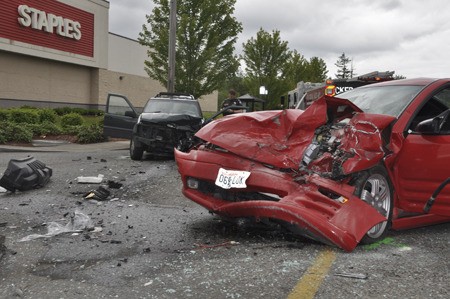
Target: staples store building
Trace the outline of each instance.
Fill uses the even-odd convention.
[[[2,2],[0,17],[0,108],[28,105],[40,107],[48,107],[69,106],[102,109],[105,104],[108,92],[126,95],[136,107],[142,107],[148,98],[166,89],[157,82],[149,78],[144,69],[144,61],[148,58],[146,54],[147,50],[136,41],[108,32],[108,24],[109,2],[102,0],[10,0]],[[202,109],[208,111],[217,111],[217,93],[200,100]]]

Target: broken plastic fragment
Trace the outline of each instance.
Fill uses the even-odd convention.
[[[67,233],[80,232],[84,230],[92,230],[94,227],[92,221],[89,216],[75,209],[75,212],[71,214],[71,219],[66,225],[62,225],[56,222],[49,222],[47,225],[47,233],[44,235],[34,234],[24,237],[17,242],[24,242],[32,240],[39,238],[47,238],[55,236],[60,234]]]
[[[90,184],[88,183],[98,184],[102,183],[104,176],[105,175],[100,174],[96,177],[85,177],[83,176],[77,177],[77,183],[85,183]]]
[[[108,196],[112,193],[110,191],[101,186],[95,190],[92,190],[90,191],[86,194],[84,196],[85,199],[90,199],[102,201],[107,200]]]
[[[8,166],[4,174],[0,179],[0,186],[11,192],[15,192],[16,189],[22,191],[38,188],[42,187],[48,183],[52,174],[52,169],[48,167],[43,163],[33,157],[28,157],[23,159],[11,159],[8,164]]]

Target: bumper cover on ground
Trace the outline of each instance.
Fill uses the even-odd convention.
[[[9,191],[14,192],[17,190],[24,191],[42,187],[48,183],[52,174],[52,169],[48,167],[43,163],[33,157],[29,157],[22,159],[11,159],[8,164],[8,166],[0,180],[0,186],[1,186]]]

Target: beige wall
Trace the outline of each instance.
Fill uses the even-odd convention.
[[[0,51],[0,99],[7,100],[41,101],[54,102],[64,102],[89,105],[96,104],[96,100],[91,97],[91,74],[93,69],[77,65],[70,64],[23,55]],[[0,107],[3,106],[0,102]]]
[[[121,72],[116,72],[103,69],[90,68],[77,65],[48,60],[30,56],[1,51],[0,53],[0,108],[25,105],[45,106],[75,106],[95,108],[102,108],[106,103],[107,93],[116,93],[124,95],[138,108],[143,107],[148,99],[158,93],[167,89],[156,81],[144,76],[133,75]],[[201,98],[199,100],[203,111],[217,111],[217,91],[212,94]]]
[[[202,96],[199,100],[200,105],[203,111],[212,112],[217,112],[218,108],[218,91],[216,90],[211,94],[204,96]]]
[[[127,97],[135,107],[143,107],[149,98],[162,91],[166,91],[166,88],[162,86],[156,81],[146,77],[105,70],[99,70],[99,76],[98,78],[99,82],[98,86],[99,104],[105,106],[108,93],[112,93],[121,94]]]
[[[109,33],[109,41],[108,64],[108,70],[141,76],[148,77],[145,67],[144,62],[149,59],[147,55],[147,47],[141,45],[138,41],[134,40],[111,33]]]
[[[167,91],[167,89],[156,81],[146,77],[139,76],[118,72],[103,70],[99,70],[98,75],[98,96],[100,105],[105,105],[108,92],[109,93],[114,93],[126,96],[136,108],[142,108],[150,97],[154,96],[158,93]],[[217,101],[218,93],[214,92],[213,94],[200,98],[199,102],[203,111],[217,111]]]

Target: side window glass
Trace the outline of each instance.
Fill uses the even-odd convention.
[[[411,124],[410,128],[413,132],[418,124],[423,121],[434,117],[449,109],[450,107],[450,88],[446,88],[436,94],[427,101],[423,107],[422,107],[414,118]]]
[[[437,100],[443,104],[448,108],[450,108],[450,88],[446,88],[434,96]]]
[[[110,95],[109,98],[109,103],[107,107],[107,113],[118,115],[125,116],[125,112],[129,111],[133,111],[132,109],[126,100],[122,97],[114,95]]]

